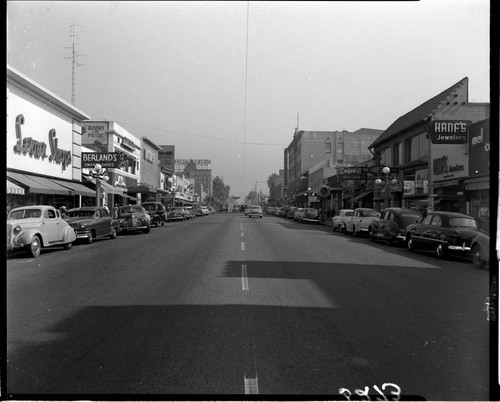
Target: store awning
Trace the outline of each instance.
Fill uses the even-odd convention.
[[[87,196],[91,197],[95,197],[95,192],[79,183],[73,182],[67,182],[59,180],[53,179],[49,179],[52,181],[61,186],[69,188],[72,191],[77,195]]]
[[[140,199],[135,197],[134,197],[124,193],[120,193],[122,194],[117,194],[120,196],[124,198],[129,199],[134,201],[138,201]]]
[[[476,178],[470,179],[465,181],[465,190],[467,191],[480,190],[489,190],[490,188],[490,178],[488,177],[482,177],[480,178]]]
[[[350,201],[355,202],[359,201],[359,200],[367,197],[372,194],[373,194],[373,191],[365,191],[353,196],[350,200]]]
[[[61,186],[47,178],[40,177],[31,175],[12,172],[7,172],[7,177],[27,187],[29,192],[37,194],[47,194],[68,195],[72,195],[72,192],[68,188]]]
[[[7,180],[6,179],[7,185],[7,194],[14,194],[21,195],[25,195],[25,191],[24,188],[21,187]]]

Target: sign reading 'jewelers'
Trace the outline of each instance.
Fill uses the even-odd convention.
[[[434,144],[462,144],[467,143],[468,137],[468,128],[472,121],[460,120],[447,121],[441,120],[435,120],[430,123],[430,132],[431,142]]]

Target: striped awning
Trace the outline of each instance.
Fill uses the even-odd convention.
[[[25,195],[25,190],[21,187],[7,180],[6,179],[7,185],[7,194],[14,194],[21,195]]]
[[[85,196],[94,197],[96,196],[95,191],[79,183],[75,182],[70,182],[59,180],[53,179],[49,179],[53,182],[59,185],[67,188],[74,192],[74,194],[79,195]]]
[[[12,180],[21,184],[22,185],[27,187],[29,193],[41,194],[72,195],[72,192],[66,187],[61,186],[47,178],[25,174],[14,172],[7,172],[7,177]]]

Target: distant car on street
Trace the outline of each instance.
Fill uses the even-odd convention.
[[[320,224],[321,220],[320,213],[319,215],[319,210],[314,208],[304,208],[298,220],[301,223],[309,223],[307,222],[313,223]]]
[[[167,215],[165,206],[160,202],[143,202],[142,205],[146,210],[151,218],[151,224],[158,228],[158,225],[164,226],[167,219]]]
[[[148,213],[142,206],[138,205],[128,205],[119,207],[118,212],[118,220],[120,224],[120,231],[128,232],[135,231],[140,231],[146,234],[150,232],[151,219]]]
[[[422,218],[422,214],[414,209],[391,207],[383,210],[379,219],[374,220],[370,223],[368,235],[371,241],[376,241],[374,240],[384,241],[386,245],[390,245],[393,243],[403,244],[406,239],[406,226],[420,222]]]
[[[187,219],[188,214],[183,207],[175,207],[167,213],[167,220],[170,221],[180,220],[183,221]]]
[[[58,210],[51,206],[43,205],[34,205],[32,206],[20,207],[12,209],[7,216],[7,250],[25,249],[29,256],[36,258],[40,255],[42,248],[58,246],[62,246],[66,249],[70,249],[73,243],[76,239],[76,235],[74,230],[61,216]]]
[[[409,225],[406,229],[406,241],[408,250],[432,250],[438,258],[444,258],[451,254],[468,257],[472,257],[472,241],[479,235],[483,233],[479,228],[477,221],[471,216],[455,212],[439,211],[435,211],[429,213],[420,223]]]
[[[351,217],[354,211],[353,209],[341,209],[337,215],[333,217],[332,218],[332,222],[331,226],[333,231],[336,231],[345,232],[345,220]]]
[[[351,234],[355,237],[359,236],[362,233],[368,233],[370,224],[375,220],[379,218],[380,213],[374,209],[370,208],[355,208],[353,213],[345,222],[345,233]]]
[[[119,230],[120,222],[112,217],[104,207],[81,207],[79,208],[74,208],[67,211],[68,218],[66,219],[69,225],[74,229],[77,239],[85,239],[88,244],[92,243],[94,239],[106,237],[113,239],[115,239]]]
[[[263,212],[261,206],[257,205],[252,205],[247,208],[249,218],[255,217],[262,218],[263,216]]]

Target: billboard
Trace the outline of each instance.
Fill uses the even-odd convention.
[[[108,152],[108,138],[109,122],[105,121],[101,122],[87,122],[83,121],[82,124],[82,146],[85,146],[98,152]]]

